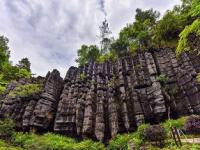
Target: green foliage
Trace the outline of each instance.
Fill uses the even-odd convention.
[[[0,86],[0,94],[3,94],[6,89],[6,87],[1,85]]]
[[[20,86],[19,86],[14,89],[13,90],[9,92],[9,96],[13,97],[20,96],[26,97],[27,96],[40,92],[42,88],[42,85],[40,84],[28,84]]]
[[[103,63],[109,60],[115,61],[117,58],[118,57],[116,53],[114,52],[116,51],[109,51],[109,52],[105,54],[100,56],[97,60],[98,63]]]
[[[160,82],[164,87],[166,86],[169,79],[166,75],[162,74],[158,76],[157,76],[156,80]]]
[[[30,65],[31,67],[31,64],[28,58],[22,58],[17,65],[17,67],[21,68],[19,69],[24,69],[28,71],[26,72],[31,72]]]
[[[11,119],[6,119],[4,120],[0,120],[0,138],[3,139],[7,140],[8,139],[13,135],[14,131],[15,124],[14,123]]]
[[[78,142],[75,140],[74,139],[59,135],[51,133],[47,133],[43,135],[38,135],[31,133],[16,133],[14,137],[13,138],[13,143],[26,149],[33,150],[37,149],[38,150],[105,150],[105,149],[104,145],[98,142],[94,142],[90,140],[84,140],[80,142]]]
[[[172,11],[168,11],[163,17],[156,25],[153,32],[154,32],[153,39],[153,40],[155,47],[176,47],[180,32],[183,30],[186,24],[187,19],[186,16],[183,16],[179,14],[176,12]]]
[[[13,66],[11,62],[9,62],[10,53],[8,45],[8,39],[6,37],[2,36],[0,36],[0,94],[3,94],[6,89],[6,86],[10,81],[15,80],[19,80],[21,78],[30,78],[31,76],[30,67],[30,63],[28,59],[27,58],[23,58],[19,63],[17,66]]]
[[[111,46],[111,48],[119,55],[117,56],[121,56],[123,55],[128,53],[126,52],[130,52],[134,54],[139,49],[143,49],[150,48],[152,45],[152,32],[156,22],[159,16],[159,14],[157,11],[153,11],[153,9],[142,11],[141,9],[137,9],[136,12],[136,17],[135,15],[136,20],[133,24],[129,24],[120,31],[119,35],[119,39],[116,40]]]
[[[3,67],[4,64],[9,62],[10,53],[9,48],[7,44],[8,44],[8,39],[6,37],[2,36],[0,36],[0,73],[2,71]]]
[[[128,143],[130,139],[129,135],[127,134],[123,135],[118,135],[113,139],[109,142],[109,150],[118,150],[123,149],[124,150],[128,150]]]
[[[185,29],[180,33],[180,37],[177,49],[176,48],[176,52],[178,55],[185,51],[190,51],[190,48],[188,43],[188,39],[189,35],[194,34],[198,36],[200,36],[200,19],[196,19],[191,25],[185,27]]]
[[[82,45],[80,49],[78,51],[78,59],[77,57],[76,62],[80,65],[78,66],[82,66],[84,65],[90,61],[94,60],[92,61],[94,61],[99,57],[100,53],[100,51],[96,45],[92,45],[88,46],[86,45]]]
[[[19,147],[15,147],[6,143],[5,141],[1,140],[0,141],[0,150],[21,150],[23,149]]]
[[[200,83],[200,74],[199,72],[196,78],[199,83]]]
[[[83,80],[87,77],[86,76],[85,73],[81,73],[80,75],[80,79]]]
[[[30,78],[31,76],[31,72],[27,71],[29,70],[23,69],[19,69],[19,70],[16,74],[16,78],[20,78],[18,79],[23,78]]]
[[[170,128],[172,127],[176,127],[178,129],[182,129],[184,127],[187,117],[182,117],[178,119],[175,119],[177,120],[171,119],[167,120],[163,123],[162,124],[168,133],[169,131],[170,133]]]
[[[199,17],[200,15],[200,0],[192,0],[192,3],[191,6],[192,4],[191,8],[189,16],[190,15],[193,17]]]
[[[135,135],[138,139],[140,139],[144,140],[144,131],[151,126],[149,125],[151,124],[143,124],[139,126]]]

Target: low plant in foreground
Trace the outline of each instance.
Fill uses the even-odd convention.
[[[14,132],[14,128],[15,126],[14,122],[10,119],[3,119],[5,120],[0,120],[0,138],[3,139],[7,140],[10,139]]]
[[[13,142],[16,146],[20,146],[23,148],[30,150],[105,150],[105,146],[101,143],[99,142],[95,142],[91,140],[84,140],[80,142],[77,141],[71,138],[60,135],[55,134],[51,133],[47,133],[43,135],[37,135],[33,133],[24,133],[18,132],[20,133],[16,133],[13,138]]]

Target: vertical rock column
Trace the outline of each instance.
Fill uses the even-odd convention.
[[[75,115],[76,114],[75,105],[77,103],[73,101],[74,88],[77,77],[79,78],[80,77],[80,73],[76,67],[70,67],[68,71],[64,80],[65,86],[64,84],[64,88],[60,97],[60,101],[59,102],[55,120],[54,125],[54,131],[68,135],[76,135]]]
[[[53,70],[48,77],[48,79],[46,79],[46,81],[43,92],[42,91],[41,97],[37,103],[35,108],[33,114],[31,121],[31,126],[35,127],[33,128],[40,131],[41,130],[51,130],[52,126],[53,128],[53,123],[57,108],[57,106],[63,85],[63,80],[60,76],[60,74],[57,70]]]
[[[90,88],[87,93],[86,95],[85,106],[84,112],[83,125],[82,131],[83,137],[93,137],[94,139],[94,131],[95,121],[96,103],[96,88],[97,84],[96,77],[96,69],[97,71],[96,65],[97,67],[96,63],[93,63],[93,64],[89,70],[90,71],[89,73],[91,77],[91,81]]]
[[[104,101],[106,97],[105,98],[104,91],[106,90],[105,87],[106,87],[105,83],[104,68],[104,64],[98,64],[97,71],[97,90],[96,107],[96,112],[95,129],[95,134],[96,138],[100,141],[103,141],[104,137],[105,124],[104,119]]]

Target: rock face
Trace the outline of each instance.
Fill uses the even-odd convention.
[[[13,99],[6,97],[2,102],[0,112],[1,116],[8,116],[17,121],[22,129],[27,130],[34,129],[38,131],[53,131],[64,134],[81,138],[88,137],[105,142],[119,133],[134,131],[140,124],[144,122],[157,123],[169,117],[175,118],[182,115],[194,114],[200,114],[200,86],[195,79],[200,70],[200,60],[199,56],[188,54],[183,54],[180,58],[176,58],[175,52],[170,49],[161,49],[150,52],[140,53],[134,56],[128,56],[120,58],[115,62],[109,61],[99,65],[95,62],[91,62],[84,66],[78,68],[74,67],[70,67],[63,82],[60,76],[59,72],[55,70],[47,75],[44,85],[44,90],[36,96],[27,97],[25,102],[21,97]]]

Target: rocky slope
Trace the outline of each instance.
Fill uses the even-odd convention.
[[[16,121],[19,129],[26,130],[33,130],[41,132],[46,131],[53,131],[64,134],[82,138],[87,137],[99,140],[104,142],[119,133],[132,131],[136,129],[138,125],[144,122],[157,123],[169,117],[176,117],[189,114],[200,114],[200,86],[195,79],[200,70],[200,57],[190,54],[184,54],[177,59],[175,53],[170,49],[161,49],[150,52],[140,53],[134,56],[128,56],[118,59],[116,62],[108,61],[102,64],[91,62],[86,66],[77,68],[73,67],[69,68],[64,81],[60,76],[59,72],[55,70],[48,74],[44,83],[44,88],[42,92],[26,97],[20,97],[12,98],[8,95],[2,96],[2,103],[0,109],[0,113],[1,117],[10,117]]]

